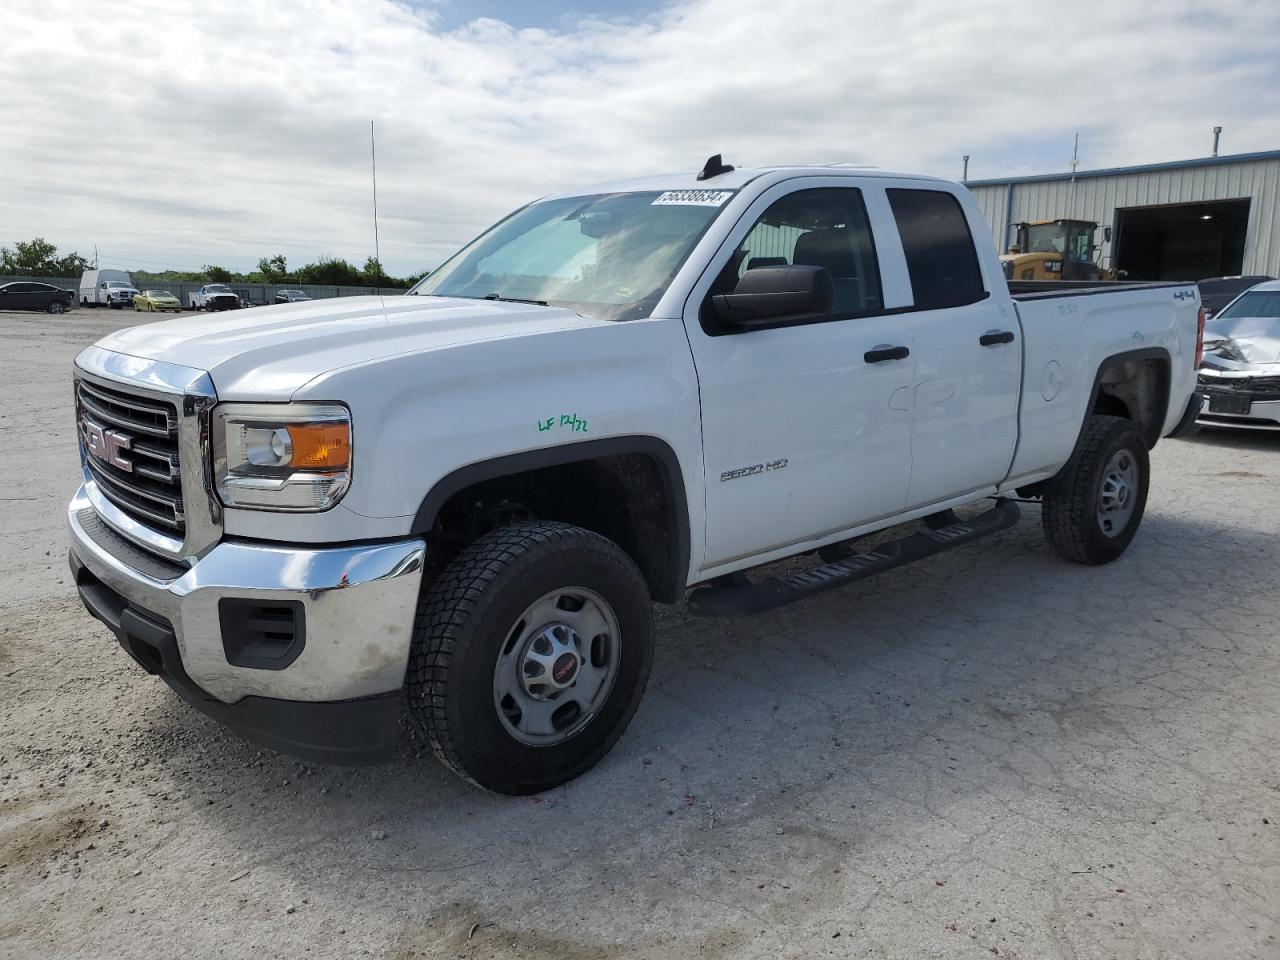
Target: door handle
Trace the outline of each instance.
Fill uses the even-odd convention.
[[[864,353],[864,362],[869,363],[877,363],[885,361],[904,359],[909,356],[910,350],[905,346],[878,345],[878,346]]]
[[[980,345],[985,346],[991,346],[1001,344],[1010,343],[1014,341],[1015,337],[1014,333],[1010,331],[1000,331],[992,330],[980,336],[979,341]]]

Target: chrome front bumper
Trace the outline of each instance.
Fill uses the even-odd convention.
[[[155,559],[101,525],[83,485],[68,507],[73,567],[78,562],[88,576],[140,613],[171,624],[185,674],[202,692],[226,705],[250,697],[315,703],[369,697],[399,690],[404,682],[426,548],[422,539],[328,549],[228,541],[220,542],[190,567]],[[305,642],[295,659],[281,670],[239,666],[228,663],[218,604],[224,598],[298,602],[305,615]]]

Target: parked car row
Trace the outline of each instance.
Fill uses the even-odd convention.
[[[102,305],[112,309],[122,309],[128,306],[139,312],[182,311],[182,301],[169,290],[138,290],[124,271],[98,270],[85,272],[78,297],[82,306]],[[0,310],[36,310],[60,314],[70,308],[76,300],[76,292],[37,281],[16,281],[0,285]],[[196,310],[225,310],[250,305],[227,284],[214,283],[205,285],[189,296],[189,308]],[[312,301],[312,297],[298,289],[281,289],[274,295],[275,304]]]
[[[106,269],[86,270],[81,279],[79,295],[81,306],[103,305],[118,309],[132,304],[136,310],[147,312],[158,310],[183,309],[218,311],[236,309],[257,304],[238,294],[229,284],[216,282],[202,285],[198,290],[189,293],[185,304],[169,291],[147,291],[140,293],[127,271]],[[278,290],[274,296],[274,303],[306,302],[313,299],[302,290],[289,288]]]

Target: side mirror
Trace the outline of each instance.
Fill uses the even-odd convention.
[[[1111,242],[1112,236],[1112,228],[1109,226],[1105,226],[1103,232],[1105,242]]]
[[[833,300],[833,280],[827,268],[805,265],[750,268],[740,279],[732,292],[712,296],[712,305],[717,319],[728,326],[746,329],[780,323],[817,320],[830,314]]]

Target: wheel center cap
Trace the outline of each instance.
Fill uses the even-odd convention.
[[[571,683],[578,670],[579,664],[578,658],[573,653],[564,653],[556,659],[551,669],[551,677],[558,686],[564,687]]]

